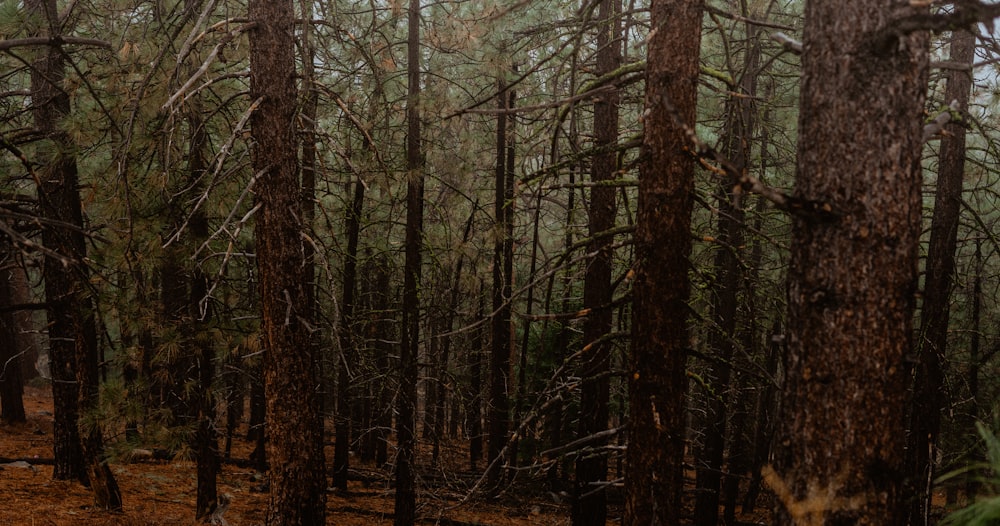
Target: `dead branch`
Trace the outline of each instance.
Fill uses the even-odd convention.
[[[111,50],[111,44],[107,41],[96,39],[66,36],[54,36],[52,37],[31,37],[16,39],[0,40],[0,51],[5,51],[19,47],[40,46],[60,46],[64,44],[99,47],[104,49]]]

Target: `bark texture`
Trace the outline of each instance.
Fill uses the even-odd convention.
[[[794,216],[788,284],[789,319],[787,373],[782,416],[775,445],[774,470],[765,478],[778,497],[778,524],[903,524],[903,486],[904,420],[907,382],[904,358],[910,353],[912,320],[916,291],[921,209],[920,156],[928,58],[927,34],[898,35],[892,19],[920,9],[888,0],[811,0],[806,7],[795,197],[819,201],[830,213],[821,217],[804,214]]]
[[[262,310],[262,330],[265,344],[264,373],[270,490],[266,522],[275,525],[320,525],[325,523],[325,494],[324,457],[319,436],[316,361],[310,341],[310,329],[313,325],[308,311],[303,244],[302,208],[299,192],[295,115],[296,103],[293,2],[289,0],[274,1],[252,0],[249,5],[250,21],[256,25],[250,35],[250,97],[261,104],[250,118],[254,143],[251,152],[254,171],[260,175],[255,187],[257,205],[255,235]]]
[[[691,246],[690,229],[695,159],[688,155],[688,137],[680,124],[695,125],[703,2],[696,0],[654,0],[651,5],[651,26],[657,28],[648,45],[644,154],[641,169],[635,240],[636,257],[633,296],[632,352],[628,371],[629,393],[629,415],[626,486],[626,509],[623,524],[633,526],[680,524],[685,438],[686,350],[689,344],[687,323],[690,288],[688,273]]]

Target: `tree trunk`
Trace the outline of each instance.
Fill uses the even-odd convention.
[[[341,306],[340,342],[341,352],[338,369],[337,387],[338,391],[335,430],[336,434],[332,482],[333,486],[343,492],[348,490],[348,476],[351,436],[351,409],[352,389],[351,369],[357,366],[356,360],[357,352],[354,332],[355,291],[357,287],[357,258],[362,209],[364,201],[364,183],[359,178],[355,183],[352,205],[347,212],[346,231],[348,239],[346,259],[344,264],[343,295]]]
[[[732,362],[736,347],[738,302],[739,289],[744,281],[741,256],[744,252],[744,215],[742,193],[735,193],[730,182],[722,181],[716,192],[718,203],[718,235],[715,259],[715,286],[711,298],[711,307],[714,324],[708,335],[708,342],[713,357],[718,359],[711,364],[711,385],[715,394],[710,396],[706,418],[708,422],[698,460],[697,487],[694,520],[698,525],[711,526],[717,523],[728,420]],[[745,172],[750,169],[753,134],[755,125],[753,101],[756,96],[756,83],[759,58],[759,46],[756,42],[756,33],[748,27],[748,47],[740,76],[740,93],[729,97],[726,106],[726,119],[721,150],[739,171]]]
[[[508,240],[508,233],[511,226],[513,202],[508,202],[508,173],[506,152],[508,147],[507,131],[509,119],[505,112],[510,102],[505,80],[501,78],[498,82],[497,98],[499,111],[497,119],[494,218],[494,243],[492,300],[493,314],[491,321],[492,334],[489,373],[490,377],[488,407],[489,426],[487,482],[492,492],[497,490],[502,478],[504,465],[509,461],[503,454],[509,435],[509,409],[510,365],[512,345],[511,322],[511,276],[506,265]]]
[[[607,429],[609,419],[610,369],[611,345],[602,338],[612,330],[612,309],[613,237],[597,235],[614,228],[617,211],[615,187],[599,186],[600,182],[615,179],[618,171],[617,153],[613,147],[606,152],[596,155],[592,162],[591,180],[599,185],[592,188],[588,223],[591,240],[587,249],[593,256],[586,267],[583,296],[584,308],[590,310],[584,324],[582,364],[578,375],[582,378],[578,438],[587,437]],[[577,456],[575,491],[571,513],[573,526],[604,525],[607,517],[606,493],[599,484],[607,478],[607,454],[601,451],[607,440],[593,442],[594,451]],[[600,0],[597,16],[597,68],[595,73],[599,77],[617,69],[621,62],[620,0]],[[609,148],[618,141],[618,113],[619,95],[617,89],[611,89],[594,102],[594,147]]]
[[[252,365],[252,370],[249,381],[249,412],[247,440],[254,443],[254,448],[250,455],[250,459],[258,472],[266,472],[268,468],[266,445],[267,434],[266,415],[266,398],[264,382],[264,365],[262,360]]]
[[[302,235],[304,227],[299,189],[295,117],[296,103],[294,36],[295,22],[292,0],[270,1],[250,0],[248,17],[255,26],[250,35],[250,97],[260,103],[250,122],[254,141],[251,153],[254,172],[260,174],[255,186],[257,212],[255,234],[260,296],[262,308],[261,329],[264,339],[264,372],[270,491],[266,523],[278,525],[320,525],[325,523],[325,477],[322,444],[317,387],[316,360],[310,340],[310,328],[315,325],[309,314]]]
[[[76,478],[92,487],[96,507],[117,510],[122,508],[121,495],[113,475],[103,459],[103,445],[99,425],[83,429],[80,417],[96,409],[98,390],[98,353],[92,299],[88,291],[89,273],[85,263],[87,251],[76,161],[72,139],[57,126],[70,113],[70,97],[60,86],[65,78],[65,54],[57,45],[45,48],[31,72],[32,110],[36,128],[47,140],[47,152],[41,156],[40,185],[37,190],[40,215],[56,224],[70,225],[71,229],[50,226],[42,230],[42,243],[44,247],[68,259],[69,265],[50,258],[45,260],[43,268],[47,309],[55,418],[54,427],[55,479]],[[55,0],[29,0],[24,6],[47,25],[47,31],[36,28],[32,33],[59,38],[61,29]]]
[[[389,295],[389,271],[388,260],[383,256],[373,258],[369,253],[363,274],[367,312],[367,341],[374,355],[375,374],[379,380],[370,383],[371,413],[370,419],[374,428],[369,431],[370,456],[377,466],[384,466],[388,459],[388,438],[392,425],[391,390],[385,380],[390,374],[389,356],[391,352],[391,341],[395,333],[396,321],[386,313],[390,312]]]
[[[301,108],[297,120],[301,125],[301,173],[298,198],[301,204],[302,231],[312,239],[316,238],[314,227],[316,211],[317,161],[317,119],[319,92],[316,82],[315,67],[315,49],[313,40],[313,3],[308,0],[300,0],[299,39],[302,53]],[[320,432],[314,434],[314,448],[322,457],[324,450],[324,405],[329,391],[328,378],[323,369],[324,359],[321,343],[321,333],[314,328],[308,329],[309,352],[315,364],[315,376],[317,380],[317,398],[314,424]],[[312,241],[301,242],[304,266],[302,275],[303,303],[307,319],[318,322],[321,318],[317,289],[316,250]],[[325,481],[325,466],[320,468]]]
[[[694,0],[655,0],[651,5],[651,24],[658,29],[649,40],[646,78],[644,160],[640,167],[640,181],[635,240],[636,257],[633,296],[632,355],[628,366],[629,406],[625,525],[680,524],[685,439],[686,351],[689,345],[687,324],[690,287],[688,275],[691,240],[690,226],[693,198],[694,159],[685,153],[690,149],[685,129],[678,125],[695,126],[702,14],[702,3]]]
[[[477,471],[479,462],[482,458],[483,448],[482,407],[482,357],[485,346],[484,341],[485,328],[476,328],[473,333],[468,358],[470,373],[469,395],[467,400],[466,417],[468,424],[467,432],[470,444],[470,471]],[[477,298],[477,307],[475,321],[485,320],[485,287],[481,280]]]
[[[23,400],[22,354],[27,350],[19,345],[17,335],[18,325],[15,320],[16,312],[11,310],[14,282],[17,273],[22,272],[15,262],[14,248],[8,240],[3,240],[0,256],[2,256],[0,272],[0,304],[3,308],[0,314],[0,420],[7,424],[14,423],[26,423],[26,417]]]
[[[968,421],[964,432],[969,433],[979,420],[980,409],[979,376],[981,364],[981,343],[980,339],[981,321],[983,266],[981,239],[977,238],[975,243],[974,262],[974,273],[971,286],[970,326],[969,359],[968,374],[970,405]],[[981,474],[971,469],[965,476],[965,494],[968,502],[974,502],[981,484]],[[979,442],[974,439],[967,450],[973,452],[967,460],[969,464],[979,460],[980,455],[975,452]]]
[[[53,441],[55,463],[53,477],[58,480],[76,479],[87,482],[78,427],[79,409],[75,339],[72,310],[75,302],[72,270],[64,269],[57,262],[46,260],[42,268],[47,305],[50,369],[54,402]],[[57,128],[59,120],[70,112],[70,101],[57,84],[65,77],[64,58],[55,47],[41,50],[32,70],[31,89],[35,127],[46,136],[50,144],[37,161],[42,165],[38,173],[44,184],[38,188],[40,215],[56,219],[65,216],[73,222],[72,192],[76,189],[77,178],[75,158],[70,154],[72,147],[67,136]],[[72,246],[69,232],[59,232],[47,227],[43,232],[43,245],[68,257],[76,256]],[[42,23],[55,18],[56,4],[54,0],[26,0],[25,7],[29,13],[34,13]],[[49,33],[39,26],[28,32],[34,36]]]
[[[190,338],[198,375],[196,388],[191,394],[190,409],[196,420],[196,428],[192,446],[196,450],[197,475],[196,518],[206,517],[214,513],[218,505],[217,478],[219,467],[218,434],[216,430],[215,396],[212,389],[215,376],[214,357],[214,343],[206,328],[210,313],[207,302],[209,278],[197,264],[186,278],[190,282],[186,321],[196,333]],[[207,163],[204,158],[204,151],[207,146],[208,134],[201,113],[201,102],[196,99],[189,103],[190,110],[187,117],[190,136],[188,158],[189,188],[200,189]],[[196,248],[209,239],[208,219],[204,210],[199,209],[191,213],[189,221],[190,239],[188,246]]]
[[[408,86],[407,109],[407,143],[406,156],[407,178],[407,209],[406,218],[402,339],[400,355],[400,391],[398,397],[397,442],[398,448],[395,471],[396,486],[394,526],[411,526],[416,518],[415,458],[416,438],[415,432],[420,318],[420,293],[422,270],[423,204],[424,184],[420,113],[420,0],[410,0],[408,11],[407,70]]]
[[[901,36],[893,30],[894,18],[920,12],[921,7],[885,0],[810,0],[806,6],[795,198],[813,205],[793,215],[788,282],[788,344],[787,377],[774,459],[774,470],[766,479],[778,497],[777,524],[799,524],[809,521],[826,524],[902,524],[905,520],[903,495],[906,387],[905,358],[911,351],[921,213],[920,158],[929,45],[925,31]]]
[[[20,358],[23,381],[28,381],[39,376],[39,372],[36,367],[40,351],[40,346],[37,336],[38,324],[32,310],[20,310],[13,313],[16,348],[21,352]],[[30,278],[23,262],[11,271],[11,300],[13,304],[27,304],[35,301],[30,285]]]
[[[910,442],[907,448],[907,474],[914,482],[914,497],[909,506],[909,525],[928,525],[937,445],[941,424],[941,413],[948,404],[948,394],[944,384],[951,290],[955,268],[955,254],[965,162],[966,123],[953,121],[946,125],[941,139],[938,172],[926,265],[923,300],[920,316],[920,338],[917,343],[919,356],[916,368],[910,412],[909,432]],[[969,70],[950,69],[945,95],[945,103],[958,102],[955,111],[963,115],[967,114],[972,83],[972,67],[975,57],[975,35],[966,29],[953,32],[949,61],[969,66]]]
[[[442,380],[439,384],[437,402],[436,407],[433,408],[436,414],[435,422],[436,428],[434,435],[435,439],[432,462],[436,465],[440,454],[440,444],[445,426],[445,413],[448,395],[453,390],[448,372],[450,359],[452,336],[445,335],[441,337],[441,358]],[[445,334],[453,332],[454,319],[458,311],[462,288],[461,281],[464,264],[464,252],[459,251],[451,283],[451,292],[448,305],[442,323],[442,329]],[[478,200],[473,203],[471,212],[463,230],[462,241],[463,246],[469,242],[475,216],[478,210]],[[454,426],[454,417],[451,424]]]
[[[529,357],[531,338],[531,316],[533,312],[535,287],[533,283],[528,285],[525,312],[525,319],[520,348],[518,372],[517,404],[515,408],[514,421],[520,423],[530,405],[528,382]],[[539,234],[540,223],[539,219],[542,201],[542,194],[539,190],[536,196],[532,225],[532,241],[528,275],[535,276],[537,268],[538,247],[540,243]],[[520,438],[513,441],[511,449],[512,460],[517,464],[520,448]],[[525,456],[532,459],[536,451],[528,451]],[[544,342],[540,338],[539,353],[544,346]]]

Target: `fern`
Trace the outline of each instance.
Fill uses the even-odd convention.
[[[959,526],[994,526],[1000,523],[1000,494],[991,497],[978,500],[966,507],[953,512],[943,519],[941,523],[944,526],[950,525]],[[967,467],[947,474],[941,477],[940,481],[946,480],[971,471],[981,471],[990,473],[985,476],[983,482],[996,488],[1000,487],[1000,439],[982,423],[977,422],[977,429],[986,446],[986,461],[975,463]]]

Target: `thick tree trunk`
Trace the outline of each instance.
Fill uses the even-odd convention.
[[[589,234],[593,240],[588,244],[588,252],[594,255],[586,267],[583,296],[584,308],[590,310],[584,325],[583,338],[585,350],[582,354],[579,375],[582,380],[578,438],[588,437],[607,429],[609,418],[611,344],[603,339],[612,329],[612,309],[613,237],[597,235],[614,228],[617,211],[616,200],[617,191],[613,186],[598,186],[592,187],[589,211]],[[604,525],[607,517],[606,491],[598,485],[607,478],[607,454],[599,450],[606,444],[606,439],[592,443],[596,451],[581,455],[576,459],[576,482],[571,515],[573,526]],[[601,0],[597,15],[597,77],[613,71],[621,65],[620,0]],[[617,89],[611,89],[594,102],[594,147],[603,149],[614,145],[618,139],[618,113],[619,95]],[[594,156],[591,168],[591,180],[596,183],[617,178],[617,152],[612,148],[607,152]]]
[[[651,24],[658,29],[648,43],[644,153],[640,181],[635,240],[636,257],[633,290],[632,352],[628,367],[629,405],[625,525],[634,526],[680,524],[685,439],[686,353],[689,343],[687,324],[690,287],[688,275],[691,240],[690,228],[695,160],[685,153],[690,149],[686,132],[678,123],[693,128],[695,122],[701,33],[702,2],[694,0],[654,0],[651,6]]]
[[[951,290],[955,268],[955,254],[965,162],[966,128],[963,122],[951,122],[945,126],[940,145],[938,173],[926,266],[918,345],[919,360],[916,367],[910,415],[907,455],[908,475],[914,482],[914,497],[909,507],[909,525],[928,525],[938,436],[940,432],[942,412],[947,405],[948,394],[944,384]],[[975,58],[975,35],[966,29],[953,32],[949,61],[969,66],[969,70],[950,69],[945,95],[946,103],[957,102],[956,112],[965,115],[968,110],[972,79],[971,67]]]
[[[310,318],[302,235],[304,227],[299,189],[295,117],[296,103],[294,36],[295,24],[292,0],[271,1],[251,0],[249,7],[250,22],[256,25],[250,34],[250,97],[261,104],[250,118],[254,142],[251,152],[254,172],[261,174],[255,185],[257,211],[255,232],[259,285],[262,309],[261,327],[264,340],[264,372],[270,491],[266,522],[277,525],[320,525],[325,523],[325,481],[322,430],[319,426],[316,362],[309,333],[315,321]]]
[[[904,524],[905,514],[903,495],[906,387],[905,357],[911,353],[913,311],[917,289],[917,263],[922,205],[920,158],[928,60],[928,35],[919,32],[902,36],[894,31],[894,17],[918,13],[921,7],[887,0],[810,0],[806,5],[795,198],[811,201],[821,213],[794,214],[788,284],[789,301],[787,379],[774,457],[774,470],[766,479],[778,497],[777,524],[799,524],[810,521],[826,524]]]

